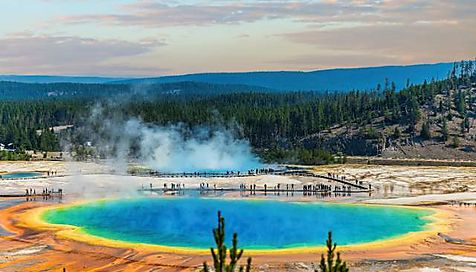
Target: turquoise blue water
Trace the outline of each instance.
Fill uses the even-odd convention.
[[[213,245],[212,228],[216,227],[217,211],[220,210],[225,218],[229,243],[233,232],[238,232],[239,247],[250,249],[276,249],[323,245],[327,237],[327,231],[332,230],[334,239],[341,245],[356,244],[389,238],[416,231],[422,230],[427,222],[423,217],[429,215],[431,211],[390,207],[312,203],[297,203],[263,200],[237,200],[194,198],[142,198],[138,199],[103,201],[49,211],[44,216],[46,222],[79,226],[87,233],[97,236],[123,241],[192,248],[208,248]]]
[[[2,179],[3,178],[13,179],[16,178],[27,178],[36,177],[41,175],[41,173],[35,172],[11,172],[13,173],[9,173],[0,175]]]

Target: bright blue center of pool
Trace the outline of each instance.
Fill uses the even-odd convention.
[[[191,198],[143,198],[137,199],[103,201],[52,210],[44,214],[43,219],[50,223],[73,225],[79,227],[88,234],[122,241],[188,248],[208,248],[214,245],[212,231],[217,225],[217,212],[220,211],[225,218],[227,241],[230,245],[232,233],[237,232],[240,247],[248,249],[277,249],[323,245],[327,237],[327,232],[332,230],[334,239],[341,245],[357,244],[390,238],[408,233],[422,230],[428,222],[424,217],[431,214],[432,211],[392,207],[314,203],[302,203],[262,200],[238,200]]]
[[[41,173],[35,172],[11,172],[13,173],[9,173],[0,175],[2,179],[3,178],[7,179],[24,178],[29,178],[36,177],[41,175]]]

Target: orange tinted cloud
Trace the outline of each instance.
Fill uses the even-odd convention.
[[[28,25],[27,21],[21,20],[23,28],[14,30],[31,33],[22,38],[0,34],[0,74],[9,71],[35,73],[74,73],[120,75],[147,75],[217,71],[276,70],[291,70],[395,64],[423,63],[472,59],[476,56],[476,5],[474,0],[327,0],[312,1],[250,0],[239,1],[223,0],[211,1],[195,0],[191,1],[129,0],[102,2],[75,0],[74,6],[66,4],[70,11],[57,12],[43,20]],[[28,0],[37,3],[57,4],[59,0]],[[13,21],[3,22],[4,29],[14,28],[17,24]],[[156,41],[156,37],[166,37],[166,42]],[[111,7],[104,7],[105,3],[110,3]]]

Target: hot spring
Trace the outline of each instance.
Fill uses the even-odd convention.
[[[388,239],[412,232],[422,231],[429,222],[425,217],[434,213],[429,210],[394,207],[318,203],[304,203],[263,200],[236,200],[201,198],[147,198],[100,201],[57,208],[43,213],[43,220],[49,223],[77,226],[86,234],[121,241],[193,249],[206,249],[213,245],[212,228],[216,227],[218,210],[225,217],[228,243],[230,243],[233,231],[238,233],[239,244],[240,248],[267,250],[319,246],[324,245],[328,230],[332,230],[335,240],[341,245],[352,245]]]
[[[13,179],[30,178],[37,177],[42,175],[41,173],[37,172],[10,172],[12,173],[8,173],[0,175],[0,178],[7,179]]]

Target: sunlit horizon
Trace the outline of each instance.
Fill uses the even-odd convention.
[[[0,74],[109,76],[118,77],[142,77],[211,72],[286,71],[309,71],[327,69],[419,64],[424,63],[456,62],[462,60],[473,60],[476,55],[476,5],[469,0],[446,1],[407,0],[403,1],[388,0],[384,1],[362,0],[348,1],[332,0],[310,1],[172,1],[137,0],[97,1],[26,0],[21,2],[13,1],[2,3],[3,16],[0,20]]]

